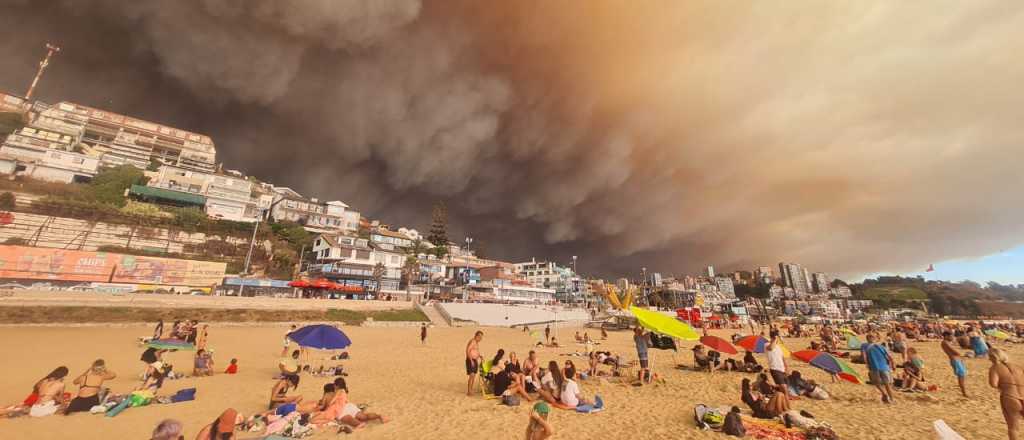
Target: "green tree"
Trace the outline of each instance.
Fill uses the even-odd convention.
[[[123,207],[126,203],[125,191],[133,185],[144,185],[146,181],[143,171],[130,165],[120,165],[120,166],[102,169],[92,180],[89,184],[90,194],[93,199],[99,202],[114,205],[118,207]]]
[[[276,222],[271,224],[271,229],[276,237],[288,243],[291,248],[297,252],[301,251],[304,247],[308,249],[310,248],[314,237],[301,225],[297,223],[289,221]]]
[[[382,287],[381,285],[386,269],[383,263],[379,262],[373,267],[372,277],[375,282],[374,295],[376,298],[380,294]]]
[[[5,192],[0,195],[0,210],[5,211],[11,211],[15,209],[16,205],[16,200],[14,195],[10,192]]]
[[[442,247],[446,247],[449,241],[447,234],[448,215],[446,206],[443,201],[439,201],[434,205],[432,213],[432,221],[427,240],[436,246]]]

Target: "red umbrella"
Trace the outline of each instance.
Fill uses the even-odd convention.
[[[712,321],[717,321],[721,320],[721,317],[717,315],[713,315],[708,318],[708,319]]]
[[[289,287],[304,288],[310,287],[310,283],[304,280],[295,280],[288,283]]]
[[[707,346],[711,349],[727,354],[734,355],[738,353],[735,347],[727,341],[718,337],[708,335],[710,336],[704,336],[699,339],[700,343]]]
[[[769,341],[761,336],[753,335],[739,339],[736,344],[737,345],[749,351],[756,353],[763,353],[768,345]]]

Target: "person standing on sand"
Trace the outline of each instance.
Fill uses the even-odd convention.
[[[989,370],[989,385],[1000,390],[1000,403],[1007,426],[1009,440],[1016,440],[1021,420],[1024,416],[1024,369],[1016,365],[1010,363],[1006,352],[1001,349],[992,347],[987,354],[992,364]]]
[[[638,326],[634,328],[634,341],[640,366],[641,368],[638,374],[638,379],[642,385],[644,378],[648,376],[650,371],[648,358],[649,334],[645,333],[641,327]]]
[[[892,388],[892,369],[893,359],[882,344],[877,343],[878,336],[870,332],[867,336],[867,343],[862,346],[862,353],[869,370],[869,377],[873,385],[880,391],[883,403],[894,403],[894,398]]]
[[[770,341],[765,350],[769,372],[775,384],[788,388],[786,376],[786,365],[784,353],[782,347],[782,342],[777,330],[770,330]]]
[[[164,323],[162,319],[160,319],[156,325],[154,329],[154,331],[152,339],[155,340],[161,339],[163,332]]]
[[[296,325],[292,324],[290,329],[285,335],[283,341],[283,347],[281,357],[287,356],[291,341],[288,335],[296,330]]]
[[[544,333],[545,335],[545,342],[546,344],[550,343],[550,338],[551,330],[550,325],[546,325]]]
[[[953,344],[954,340],[952,332],[946,331],[943,334],[943,340],[941,344],[942,349],[948,357],[955,376],[957,376],[958,384],[964,397],[969,397],[966,392],[965,383],[965,379],[967,374],[967,370],[962,357],[959,352],[954,349]]]
[[[475,379],[478,373],[480,362],[480,357],[479,344],[483,337],[483,332],[478,330],[475,334],[473,338],[470,339],[466,347],[466,357],[465,366],[468,377],[467,392],[467,396],[472,396]]]
[[[427,337],[427,327],[425,322],[421,326],[420,333],[421,345],[425,345]]]

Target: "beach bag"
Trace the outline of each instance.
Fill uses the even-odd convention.
[[[695,405],[694,415],[697,426],[703,429],[721,430],[724,423],[724,416],[716,409],[710,408],[703,404]]]
[[[177,393],[170,397],[172,403],[195,400],[196,388],[188,388],[177,391]]]
[[[502,404],[509,406],[520,406],[520,400],[519,396],[515,395],[503,395],[502,398]]]

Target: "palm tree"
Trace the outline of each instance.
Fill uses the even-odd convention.
[[[379,298],[380,293],[381,289],[381,283],[386,271],[385,265],[381,262],[378,262],[373,269],[372,275],[375,282],[375,298]]]

